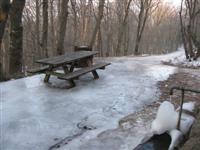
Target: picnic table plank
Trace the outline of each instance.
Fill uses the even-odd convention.
[[[96,71],[96,69],[101,69],[105,67],[106,66],[110,65],[110,63],[97,63],[99,64],[95,64],[91,66],[83,68],[67,74],[63,76],[57,77],[61,79],[70,80],[76,78],[82,75],[87,73],[92,72],[95,79],[98,79],[99,77]]]
[[[49,58],[41,59],[42,60],[37,60],[36,63],[38,63],[46,65],[60,65],[70,63],[76,61],[77,61],[84,58],[91,57],[94,55],[98,54],[98,52],[96,51],[80,51],[78,52],[69,52],[63,55],[53,57]]]

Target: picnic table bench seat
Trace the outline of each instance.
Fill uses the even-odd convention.
[[[58,78],[66,80],[72,80],[78,77],[87,73],[92,72],[94,76],[95,79],[98,79],[99,77],[97,73],[96,74],[96,69],[105,69],[106,66],[110,65],[110,63],[97,63],[99,64],[95,64],[91,66],[83,68],[67,74],[63,76],[58,77]]]

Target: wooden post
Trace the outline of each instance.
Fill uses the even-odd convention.
[[[177,126],[177,130],[180,130],[181,118],[183,105],[184,99],[184,88],[182,88],[181,91],[182,97],[180,105],[180,109],[179,114]]]
[[[63,69],[66,75],[67,74],[70,72],[73,72],[72,68],[74,67],[69,68],[71,69],[69,70],[67,66],[63,66]],[[70,81],[69,79],[70,88],[77,86],[76,85],[73,79],[71,79]],[[73,65],[73,64],[72,63],[72,65]]]
[[[99,79],[99,76],[97,72],[96,71],[95,69],[93,72],[92,70],[92,73],[94,77],[94,79]]]
[[[44,80],[45,84],[46,83],[48,82],[51,74],[50,73],[52,72],[53,68],[53,66],[49,66],[48,72],[47,70]]]

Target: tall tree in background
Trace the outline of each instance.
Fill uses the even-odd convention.
[[[8,15],[10,7],[10,1],[8,0],[1,0],[0,3],[0,49],[1,47],[2,41],[4,33],[4,31],[8,17]]]
[[[54,1],[56,0],[50,0],[50,34],[51,48],[51,55],[56,55],[56,51],[55,53],[56,47],[55,48],[56,45],[56,40],[55,29],[54,16],[55,14],[54,9],[55,11],[54,6]]]
[[[104,8],[105,0],[99,0],[98,13],[98,14],[95,27],[94,26],[94,31],[93,31],[89,46],[92,47],[93,47],[94,44],[96,39],[97,34],[100,29],[101,22],[103,18]]]
[[[182,0],[181,3],[181,8],[179,13],[180,17],[180,21],[182,37],[182,41],[184,46],[186,58],[190,60],[192,59],[196,60],[200,55],[200,42],[199,35],[197,35],[197,28],[199,28],[198,23],[197,25],[198,19],[198,17],[200,13],[200,7],[199,0]],[[185,11],[183,8],[185,5]]]
[[[123,3],[125,3],[125,7],[124,11],[123,15],[124,13],[122,21],[119,22],[121,22],[120,25],[118,35],[118,39],[116,51],[116,55],[119,56],[120,54],[121,49],[122,45],[122,41],[124,36],[125,28],[126,30],[128,16],[131,2],[133,1],[131,0],[127,0]],[[120,2],[121,4],[121,1]]]
[[[22,73],[22,69],[23,51],[23,32],[22,19],[23,9],[25,5],[25,0],[13,0],[12,5],[10,12],[10,40],[9,57],[9,73],[11,77],[15,76],[21,73]]]
[[[146,23],[147,20],[149,16],[150,9],[154,6],[153,4],[153,0],[139,0],[139,9],[138,22],[136,34],[136,41],[135,45],[134,54],[137,55],[139,54],[139,48],[141,41],[142,36]]]
[[[61,10],[59,16],[59,24],[57,40],[57,54],[59,54],[60,55],[64,53],[63,51],[64,45],[64,41],[65,37],[66,29],[68,14],[68,4],[69,0],[61,0]]]
[[[43,0],[42,5],[43,6],[42,9],[43,17],[42,32],[42,40],[41,44],[42,44],[43,57],[48,57],[48,50],[47,46],[48,40],[48,0]]]
[[[4,64],[3,59],[3,52],[1,46],[2,48],[2,42],[5,29],[7,20],[8,19],[8,15],[10,7],[10,1],[8,0],[1,0],[0,3],[0,80],[2,80],[6,77],[4,77],[3,62]]]
[[[78,22],[77,24],[78,19],[78,15],[76,6],[77,4],[76,0],[70,0],[72,9],[73,17],[74,15],[73,21],[74,35],[74,37],[73,42],[75,46],[77,42],[77,38],[78,30],[77,32],[78,28]]]
[[[40,5],[39,0],[36,0],[35,3],[36,17],[35,34],[36,32],[36,46],[37,54],[36,58],[41,58],[42,56],[42,54],[40,46]]]

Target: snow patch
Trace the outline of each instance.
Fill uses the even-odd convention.
[[[190,68],[199,68],[200,66],[200,58],[199,58],[196,60],[192,60],[190,61],[186,59],[184,50],[183,48],[179,48],[178,51],[179,51],[179,55],[170,59],[166,61],[163,62],[169,64],[171,64],[172,65],[185,67]]]

